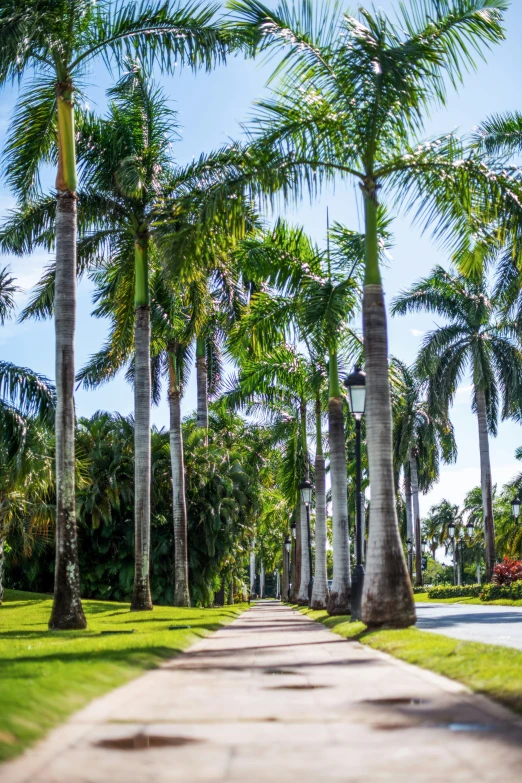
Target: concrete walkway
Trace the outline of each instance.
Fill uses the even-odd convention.
[[[443,634],[455,638],[517,648],[522,650],[522,608],[491,605],[457,604],[445,604],[433,602],[427,603],[417,603],[417,627],[422,630]]]
[[[330,780],[371,783],[393,781],[470,783],[519,779],[522,766],[522,723],[507,711],[449,681],[339,637],[288,608],[267,601],[255,606],[230,625],[158,670],[153,671],[95,701],[18,760],[0,768],[1,783],[127,783],[215,781],[314,783]]]

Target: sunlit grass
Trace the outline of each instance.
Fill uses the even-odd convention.
[[[0,761],[14,756],[58,723],[96,697],[120,685],[182,651],[196,641],[235,619],[245,608],[244,604],[213,609],[156,607],[153,612],[130,613],[128,604],[87,600],[83,602],[89,630],[77,632],[48,632],[47,625],[51,609],[51,597],[6,590],[6,601],[0,608]],[[130,634],[102,635],[101,631],[132,630]],[[169,625],[191,625],[189,629],[169,630]]]
[[[522,606],[522,599],[507,599],[503,598],[485,602],[478,598],[464,597],[455,597],[447,599],[430,599],[427,592],[425,593],[418,593],[414,595],[415,602],[424,603],[441,603],[456,604],[454,603],[487,606],[495,605],[502,606]]]
[[[302,612],[344,638],[356,640],[371,647],[388,653],[400,659],[459,681],[474,691],[485,694],[505,704],[518,712],[522,712],[522,651],[500,646],[464,641],[416,629],[367,631],[365,625],[360,622],[350,623],[350,616],[331,617],[324,611],[312,611],[300,608]]]

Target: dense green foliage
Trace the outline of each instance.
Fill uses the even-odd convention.
[[[441,599],[463,597],[480,597],[483,586],[479,585],[460,585],[458,586],[441,586],[433,587],[428,589],[428,597],[431,599]]]
[[[233,577],[238,583],[242,580],[246,553],[253,538],[257,521],[270,513],[272,535],[281,540],[281,523],[287,521],[284,504],[278,507],[273,485],[279,457],[271,447],[269,433],[262,428],[247,425],[243,420],[218,406],[211,409],[208,446],[202,432],[196,428],[193,416],[184,425],[190,580],[192,599],[195,604],[209,605],[222,583],[228,585]],[[82,593],[86,598],[127,601],[132,593],[134,563],[133,492],[133,419],[99,412],[90,419],[80,419],[77,428],[77,453],[79,460],[77,507],[79,526],[79,549]],[[172,494],[168,432],[152,430],[152,593],[155,604],[172,604],[174,585],[173,556]],[[49,534],[29,559],[13,552],[7,556],[7,584],[15,588],[52,592],[54,563],[53,538]],[[280,549],[276,547],[267,565],[279,563]]]
[[[487,584],[483,586],[480,595],[481,600],[486,601],[491,601],[501,599],[518,600],[522,600],[522,580],[508,585]]]

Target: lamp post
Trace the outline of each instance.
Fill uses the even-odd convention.
[[[288,602],[290,599],[290,553],[292,545],[290,537],[287,535],[285,539],[284,545],[286,553],[287,561],[287,582],[288,586],[287,593],[287,597]]]
[[[362,512],[362,494],[361,487],[362,481],[361,458],[361,423],[364,415],[366,394],[365,383],[366,374],[361,371],[360,367],[356,366],[351,374],[345,379],[344,384],[348,391],[348,401],[350,410],[355,419],[356,433],[356,521],[355,544],[356,564],[352,576],[351,621],[361,620],[361,606],[365,572],[363,564],[363,535]]]
[[[511,503],[511,507],[513,518],[518,522],[520,516],[521,504],[521,500],[518,494],[517,494]]]
[[[311,601],[313,585],[312,568],[312,554],[311,537],[310,514],[310,507],[312,499],[313,487],[312,483],[306,478],[299,486],[301,501],[306,507],[307,526],[308,546],[309,576],[308,591],[308,602],[310,607]]]

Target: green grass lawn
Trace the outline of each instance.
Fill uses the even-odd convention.
[[[446,599],[429,599],[427,591],[426,593],[418,593],[414,595],[415,602],[426,603],[446,603],[451,604],[458,603],[479,605],[486,606],[496,605],[501,606],[522,606],[522,599],[498,599],[491,601],[483,601],[478,598],[457,597]]]
[[[0,614],[0,761],[14,756],[72,713],[81,708],[94,698],[124,683],[148,669],[156,666],[236,618],[246,607],[242,605],[212,609],[157,607],[150,613],[130,613],[128,604],[87,600],[83,602],[89,630],[77,632],[48,632],[47,625],[51,609],[51,596],[7,590]],[[103,631],[134,631],[129,634],[103,635]],[[169,625],[190,625],[190,629],[169,630]]]
[[[345,638],[356,640],[371,647],[388,653],[400,659],[446,676],[464,684],[472,690],[489,696],[522,713],[522,651],[504,647],[464,641],[411,628],[403,630],[384,630],[368,632],[362,622],[351,623],[349,616],[329,617],[326,611],[313,611],[300,607],[300,611]]]

